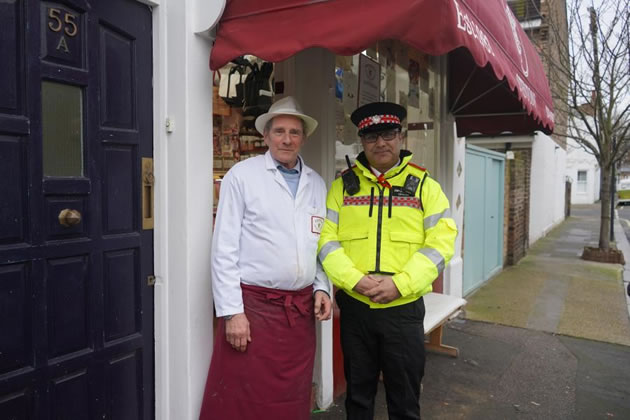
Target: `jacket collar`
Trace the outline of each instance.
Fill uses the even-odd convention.
[[[384,174],[385,178],[391,178],[397,175],[404,170],[407,165],[413,156],[411,152],[405,149],[401,150],[399,155],[400,163],[399,165],[389,170]],[[361,152],[357,157],[356,162],[355,162],[357,166],[363,173],[368,179],[376,179],[376,177],[373,173],[370,165],[364,152]]]

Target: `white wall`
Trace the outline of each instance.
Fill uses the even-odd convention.
[[[600,170],[597,162],[595,158],[592,154],[587,152],[572,139],[568,140],[567,154],[566,175],[571,178],[572,182],[571,201],[572,204],[591,204],[599,200],[600,190]],[[577,171],[586,171],[587,175],[586,190],[583,192],[579,192]]]
[[[556,225],[564,220],[565,177],[566,165],[566,151],[559,146],[547,135],[537,132],[534,136],[532,144],[532,162],[530,178],[530,210],[529,241],[530,247],[537,240],[545,235]]]
[[[142,1],[153,5],[154,93],[154,158],[156,182],[155,217],[155,376],[156,419],[194,419],[198,418],[212,347],[212,305],[210,283],[210,262],[212,199],[211,179],[212,175],[212,90],[208,62],[211,43],[206,30],[200,23],[212,24],[222,11],[225,2],[221,0],[209,2],[202,0],[162,0],[158,1]],[[166,133],[165,123],[168,118],[175,125],[172,132]]]
[[[458,228],[458,234],[455,243],[455,253],[444,272],[443,290],[445,294],[463,297],[463,262],[462,255],[464,222],[465,158],[465,138],[456,138],[456,126],[451,114],[447,115],[444,119],[441,127],[440,152],[441,160],[440,165],[441,171],[439,181],[450,203],[451,215]]]

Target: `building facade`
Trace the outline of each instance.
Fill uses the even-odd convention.
[[[140,0],[42,2],[37,0],[13,0],[0,3],[3,57],[0,79],[5,93],[0,100],[0,154],[1,158],[0,292],[4,316],[0,323],[0,412],[23,419],[42,413],[61,418],[195,419],[198,415],[214,339],[210,263],[214,177],[219,168],[224,171],[234,157],[214,147],[217,104],[209,56],[226,52],[225,37],[245,34],[254,42],[274,31],[228,32],[229,27],[243,22],[254,29],[264,13],[249,15],[246,7],[257,7],[254,1]],[[539,60],[520,30],[499,30],[497,34],[513,34],[499,47],[477,19],[510,27],[510,14],[502,7],[494,8],[496,20],[482,14],[490,9],[455,0],[441,3],[443,22],[431,15],[435,3],[408,2],[410,10],[386,20],[382,2],[370,1],[379,25],[409,32],[392,33],[367,25],[352,24],[357,31],[335,30],[340,35],[367,30],[353,51],[339,50],[332,40],[328,48],[300,48],[280,58],[268,57],[266,47],[283,49],[286,42],[260,42],[255,51],[240,51],[212,70],[247,52],[274,63],[274,95],[293,95],[321,125],[304,150],[304,159],[330,183],[336,175],[338,154],[346,141],[344,107],[335,91],[337,68],[346,70],[345,90],[354,84],[351,74],[362,75],[344,56],[375,62],[385,79],[376,97],[406,104],[413,112],[406,128],[408,145],[429,167],[451,201],[454,221],[462,227],[465,200],[466,136],[475,131],[497,131],[496,125],[552,129],[552,111],[545,77],[538,61],[529,61],[529,73],[515,67],[505,54]],[[318,325],[318,349],[314,379],[317,405],[324,408],[333,401],[333,321]],[[455,296],[463,293],[462,238],[460,234],[456,254],[437,287]],[[316,26],[353,15],[334,13],[324,1],[308,5],[330,18],[316,20]],[[497,107],[518,110],[518,119],[495,115]],[[427,21],[425,25],[394,25],[406,16]],[[296,17],[313,16],[288,5],[277,13],[295,12]],[[426,28],[442,37],[436,40],[412,31]],[[296,38],[321,39],[308,32],[295,30]],[[297,18],[282,20],[278,14],[271,21],[298,22]],[[509,84],[491,91],[505,77]],[[486,93],[492,100],[472,101]],[[352,5],[350,1],[339,1],[334,6]]]

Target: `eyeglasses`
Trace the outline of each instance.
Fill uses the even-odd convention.
[[[362,141],[369,144],[377,142],[378,138],[381,137],[385,141],[391,141],[395,139],[400,132],[400,130],[396,129],[391,130],[376,132],[368,133],[361,136]]]
[[[291,129],[287,132],[286,130],[282,128],[271,129],[271,133],[275,138],[280,138],[284,137],[287,133],[291,139],[297,139],[303,136],[303,131],[295,129]]]

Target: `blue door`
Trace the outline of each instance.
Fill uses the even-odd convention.
[[[45,2],[37,0],[0,0],[0,241],[0,419],[149,419],[154,417],[153,326],[153,288],[146,282],[153,270],[153,233],[150,228],[151,208],[143,205],[142,194],[152,196],[152,44],[151,11],[147,6],[131,0]]]
[[[504,192],[504,155],[483,148],[467,145],[466,150],[464,227],[464,294],[469,293],[481,285],[501,269],[503,262],[503,214]]]

